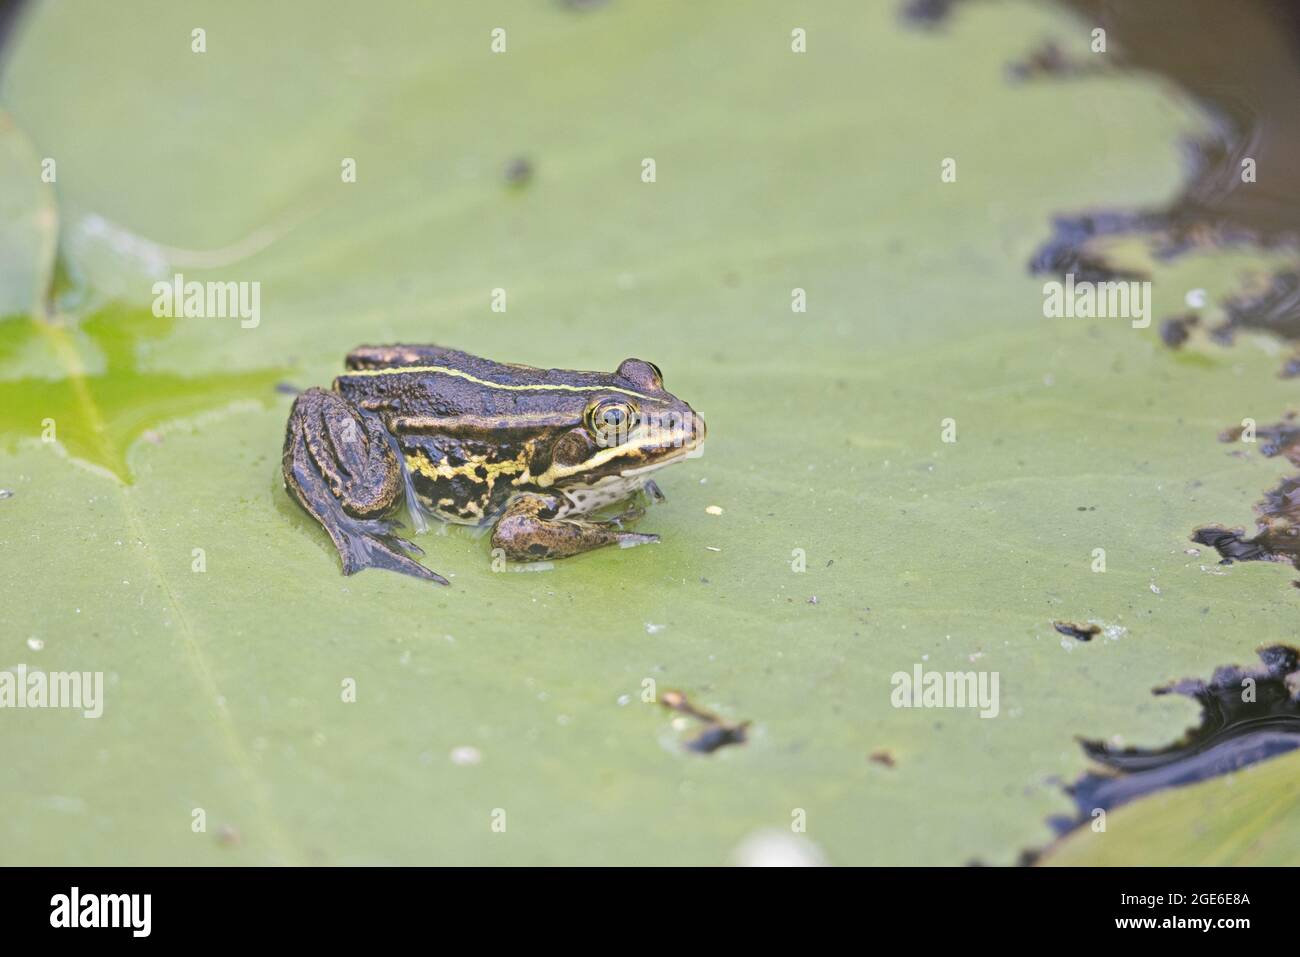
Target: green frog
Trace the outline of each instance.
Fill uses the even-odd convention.
[[[612,544],[626,547],[657,541],[659,536],[629,531],[626,526],[643,514],[645,497],[663,498],[649,473],[698,452],[706,436],[705,422],[685,403],[666,391],[657,365],[629,357],[612,374],[539,368],[496,362],[435,345],[361,346],[350,353],[331,390],[311,388],[297,396],[287,424],[282,470],[287,490],[330,535],[347,576],[368,567],[388,569],[446,585],[447,581],[414,559],[424,551],[397,534],[396,514],[404,505],[415,533],[428,530],[428,520],[492,527],[493,553],[512,561],[538,561],[567,557]],[[606,521],[593,519],[592,512],[625,502],[623,513]]]

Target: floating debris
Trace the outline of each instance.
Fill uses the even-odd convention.
[[[1034,49],[1023,59],[1008,65],[1008,74],[1013,81],[1021,82],[1044,77],[1060,78],[1088,76],[1103,73],[1112,68],[1110,64],[1094,55],[1082,57],[1069,55],[1059,43],[1048,39]]]
[[[895,758],[889,750],[885,749],[880,749],[873,752],[869,757],[869,761],[891,769],[895,767],[897,763]]]
[[[1102,630],[1100,625],[1095,623],[1088,623],[1081,625],[1063,621],[1052,621],[1055,630],[1061,634],[1085,642],[1091,641]]]
[[[706,725],[700,734],[684,743],[686,749],[700,753],[711,753],[727,745],[746,743],[750,722],[746,721],[734,725],[726,722],[715,714],[695,707],[681,691],[670,690],[660,695],[660,702],[663,706],[680,714],[698,720]]]

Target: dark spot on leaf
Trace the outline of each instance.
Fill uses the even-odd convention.
[[[943,23],[949,16],[957,0],[908,0],[902,5],[901,16],[904,22],[917,27],[930,28],[936,27]]]
[[[1057,632],[1084,642],[1090,641],[1102,630],[1098,624],[1086,624],[1082,625],[1061,621],[1054,621],[1053,626]]]
[[[1160,334],[1163,341],[1167,346],[1173,349],[1179,348],[1189,339],[1190,329],[1199,323],[1199,316],[1193,313],[1167,318],[1160,324]]]
[[[724,746],[745,743],[750,722],[746,721],[734,725],[726,722],[717,715],[696,707],[682,692],[671,690],[661,694],[660,703],[668,709],[691,717],[703,723],[705,727],[696,737],[685,742],[684,748],[699,753],[711,753]]]
[[[886,749],[880,749],[873,752],[869,757],[870,761],[888,768],[894,768],[897,762],[892,753]]]
[[[717,725],[712,725],[703,730],[697,737],[687,742],[685,746],[690,750],[701,753],[710,753],[724,746],[732,744],[743,744],[746,740],[746,723],[737,726]]]
[[[1112,66],[1113,57],[1109,60],[1092,55],[1085,57],[1070,56],[1056,41],[1046,40],[1029,52],[1024,58],[1008,65],[1008,75],[1013,81],[1022,82],[1046,77],[1055,79],[1093,75],[1104,72]]]
[[[533,179],[535,171],[533,164],[527,157],[519,156],[511,160],[507,165],[504,172],[504,177],[507,184],[514,187],[521,187],[526,185]]]

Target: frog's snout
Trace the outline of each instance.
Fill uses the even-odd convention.
[[[692,410],[691,413],[691,422],[692,426],[688,445],[692,449],[697,449],[703,444],[707,436],[707,425],[704,419]]]

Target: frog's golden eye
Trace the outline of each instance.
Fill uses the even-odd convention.
[[[605,437],[617,441],[617,436],[625,436],[637,423],[638,417],[636,408],[628,402],[618,399],[606,399],[592,405],[588,410],[587,425],[589,430],[598,437]]]

